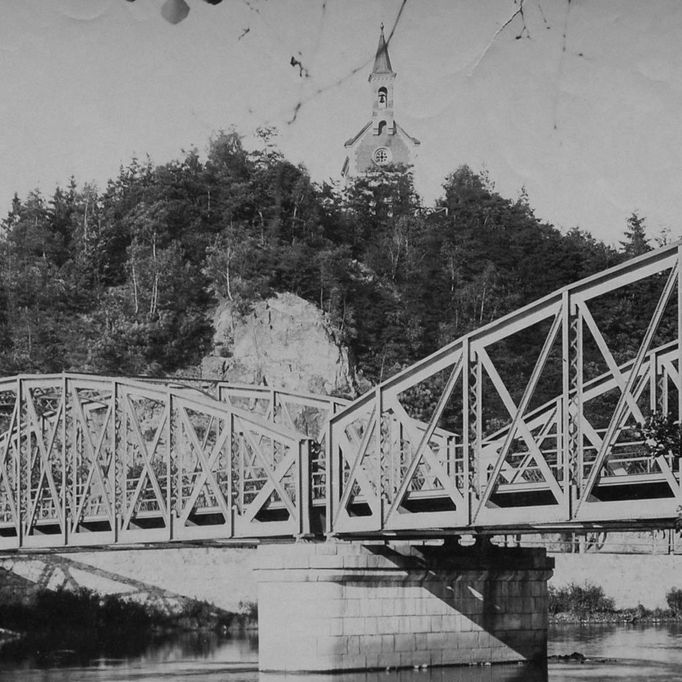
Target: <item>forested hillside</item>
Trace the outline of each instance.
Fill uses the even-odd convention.
[[[253,302],[274,292],[289,291],[315,303],[327,313],[341,341],[349,346],[358,370],[369,382],[378,381],[458,336],[563,285],[649,248],[641,219],[633,213],[623,247],[615,251],[576,228],[564,233],[536,218],[524,192],[515,201],[501,197],[487,177],[462,166],[445,179],[442,197],[433,208],[423,209],[407,169],[382,170],[342,187],[314,184],[304,169],[287,161],[275,148],[270,130],[260,131],[261,149],[247,152],[237,132],[221,133],[211,141],[205,159],[194,149],[178,160],[161,165],[135,159],[101,190],[71,181],[48,198],[35,191],[22,199],[15,197],[11,211],[1,223],[0,370],[4,374],[72,370],[102,373],[164,375],[197,364],[212,342],[210,311],[219,299],[228,299],[245,312]]]

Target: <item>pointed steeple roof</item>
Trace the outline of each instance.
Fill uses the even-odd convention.
[[[372,73],[393,73],[393,72],[388,52],[388,47],[384,35],[384,26],[382,22],[380,29],[380,36]]]

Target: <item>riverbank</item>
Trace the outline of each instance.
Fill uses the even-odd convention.
[[[668,591],[665,597],[668,608],[649,609],[640,604],[635,607],[623,608],[616,608],[614,597],[606,595],[602,586],[586,582],[582,584],[571,583],[558,588],[550,585],[548,589],[548,605],[549,623],[554,624],[598,624],[602,623],[621,624],[630,624],[641,623],[645,624],[682,623],[682,590],[675,588]]]
[[[549,615],[549,623],[553,625],[572,624],[587,624],[591,625],[606,624],[645,624],[649,625],[666,624],[682,624],[682,618],[665,610],[643,613],[637,609],[627,609],[611,612],[590,612],[586,613],[576,612],[565,612]]]
[[[182,606],[164,609],[153,603],[140,603],[114,595],[104,595],[82,588],[74,591],[63,590],[53,591],[43,589],[35,591],[28,599],[5,600],[0,605],[0,644],[4,653],[16,649],[24,649],[46,653],[50,656],[65,652],[87,654],[92,650],[123,649],[133,654],[155,641],[160,641],[184,632],[197,631],[211,631],[227,637],[232,633],[257,628],[256,604],[246,602],[238,612],[226,611],[206,602],[188,600]]]
[[[641,604],[646,608],[652,610],[669,608],[665,597],[671,589],[682,588],[682,555],[650,554],[619,554],[592,552],[572,554],[550,553],[555,562],[554,574],[549,584],[559,589],[573,583],[578,584],[590,583],[602,587],[607,595],[613,599],[615,609],[626,610]]]

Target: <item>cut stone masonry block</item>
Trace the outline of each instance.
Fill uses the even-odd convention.
[[[546,657],[547,633],[547,584],[553,564],[542,549],[445,546],[395,547],[328,542],[262,546],[258,550],[257,569],[259,621],[259,664],[261,671],[300,672],[322,672],[379,668],[527,661]]]

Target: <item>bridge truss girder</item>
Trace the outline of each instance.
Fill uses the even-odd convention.
[[[673,524],[682,505],[679,453],[650,454],[637,428],[649,412],[672,414],[680,421],[681,246],[675,243],[567,287],[463,337],[383,383],[354,402],[257,387],[213,383],[215,396],[171,383],[74,375],[22,376],[0,381],[0,549],[297,536],[321,531],[310,519],[323,508],[327,533],[353,536],[430,535],[463,532],[510,532]],[[636,320],[647,319],[641,329],[613,332],[622,301],[641,309]]]
[[[516,531],[616,524],[633,525],[649,519],[668,525],[677,517],[682,500],[679,459],[673,452],[654,458],[633,435],[648,413],[673,411],[680,420],[680,306],[681,247],[675,243],[569,286],[457,340],[378,386],[331,419],[328,531],[337,534],[380,534],[432,532]],[[613,306],[635,306],[650,301],[645,328],[614,334]],[[517,338],[530,339],[534,355],[522,378],[503,354]],[[431,399],[430,416],[417,418],[414,407],[427,392]],[[552,399],[545,395],[553,385]]]
[[[208,539],[251,538],[304,535],[310,533],[310,438],[191,390],[148,382],[66,374],[51,376],[22,376],[0,381],[0,549],[102,545]]]

